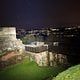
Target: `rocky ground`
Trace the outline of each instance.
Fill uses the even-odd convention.
[[[7,53],[1,56],[0,57],[0,69],[4,68],[10,65],[15,64],[23,60],[24,55],[22,54],[20,54],[15,51],[8,51],[10,52],[5,52]]]

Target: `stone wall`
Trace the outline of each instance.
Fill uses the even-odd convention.
[[[64,65],[68,64],[66,55],[53,53],[51,52],[46,51],[39,53],[35,53],[27,51],[26,52],[28,57],[30,61],[34,61],[35,62],[40,66],[53,66]]]
[[[66,55],[53,53],[51,52],[49,52],[49,65],[51,66],[64,65],[68,64],[67,57]]]
[[[7,37],[14,40],[15,38],[16,40],[16,28],[14,27],[3,27],[1,28],[0,29],[0,37],[5,37],[3,38]]]
[[[15,49],[21,52],[19,53],[23,53],[22,52],[25,48],[21,40],[16,38],[16,28],[14,27],[2,27],[4,28],[0,28],[0,55],[4,54],[5,52],[11,50],[15,50]]]
[[[48,58],[48,51],[46,51],[39,53],[35,53],[27,51],[26,52],[28,57],[30,61],[34,61],[35,62],[40,66],[47,66],[48,65],[47,62],[48,64],[47,60],[48,62],[47,56]]]
[[[18,52],[16,51],[8,51],[10,52],[5,52],[7,53],[1,56],[0,57],[0,70],[10,65],[16,64],[17,63],[23,60],[24,58],[24,54],[18,54]]]

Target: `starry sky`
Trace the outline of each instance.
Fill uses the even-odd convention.
[[[79,0],[0,0],[0,26],[16,26],[17,28],[21,27],[22,29],[22,27],[27,29],[30,28],[41,27],[51,25],[72,24],[80,24],[80,2],[77,1]]]

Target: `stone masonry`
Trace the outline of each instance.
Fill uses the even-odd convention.
[[[30,61],[34,61],[35,62],[40,66],[52,66],[65,65],[67,64],[67,57],[65,55],[61,54],[53,53],[48,51],[48,45],[43,43],[42,45],[42,42],[34,42],[37,44],[33,44],[33,43],[25,46],[26,48],[26,52],[30,60]]]
[[[23,45],[21,40],[16,38],[16,28],[14,27],[4,27],[0,28],[0,55],[1,55],[6,51],[13,50],[17,49],[15,50],[18,50],[21,54],[24,48],[25,49],[24,45]]]

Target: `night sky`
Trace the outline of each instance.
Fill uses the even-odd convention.
[[[63,24],[61,25],[66,24],[80,24],[80,2],[77,1],[79,0],[62,0],[64,1],[60,0],[0,0],[0,26],[16,26],[17,28],[19,27],[28,28],[26,29],[30,28],[41,27],[49,25],[59,25]]]

